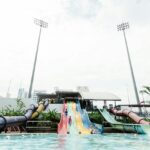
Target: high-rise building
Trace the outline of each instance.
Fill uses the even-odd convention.
[[[78,86],[77,89],[78,92],[89,92],[89,90],[88,86]]]
[[[27,90],[26,92],[24,88],[19,88],[18,93],[18,94],[17,98],[20,99],[27,98],[28,97],[28,93]]]
[[[47,93],[46,92],[45,90],[34,90],[32,97],[32,98],[36,103],[38,101],[38,97],[37,94]]]

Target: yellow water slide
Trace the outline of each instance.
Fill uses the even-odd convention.
[[[41,112],[45,109],[44,102],[40,102],[38,107],[36,111],[32,114],[31,119],[32,119],[36,118],[39,114]]]
[[[76,111],[76,103],[73,102],[72,105],[72,109],[75,115],[75,118],[76,126],[81,134],[91,134],[91,129],[88,129],[84,127],[80,113]]]

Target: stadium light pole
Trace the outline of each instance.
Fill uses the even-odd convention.
[[[126,22],[124,23],[123,23],[119,25],[117,25],[117,30],[119,31],[123,31],[124,38],[127,52],[128,59],[131,73],[132,80],[135,94],[138,106],[139,105],[140,105],[140,102],[138,93],[135,79],[133,69],[130,55],[128,46],[126,37],[125,30],[129,28],[129,24],[130,23]],[[142,110],[140,106],[139,108],[140,115],[142,112]]]
[[[42,28],[47,28],[48,27],[48,23],[43,21],[44,20],[40,20],[35,18],[34,21],[35,24],[39,26],[40,26],[39,34],[38,39],[36,51],[35,56],[33,67],[31,79],[30,84],[28,96],[28,98],[31,98],[31,96],[33,84],[35,71],[37,59],[39,49],[39,45],[40,41]]]

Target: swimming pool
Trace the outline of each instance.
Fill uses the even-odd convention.
[[[126,134],[116,134],[88,135],[66,135],[66,136],[50,133],[52,134],[24,134],[8,135],[0,134],[0,150],[51,150],[80,150],[129,150],[148,150],[150,147],[150,136],[146,135]]]

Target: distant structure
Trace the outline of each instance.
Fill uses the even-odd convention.
[[[57,86],[55,86],[54,89],[54,91],[60,91],[59,87]]]
[[[33,101],[37,102],[38,101],[38,97],[37,94],[42,94],[47,92],[44,90],[34,90],[32,97]]]
[[[28,98],[28,92],[24,90],[26,89],[22,88],[19,88],[18,93],[18,94],[17,98],[20,99]]]
[[[89,92],[90,91],[88,87],[89,86],[78,86],[77,89],[78,92]]]
[[[4,97],[0,95],[0,98],[2,98]]]
[[[11,83],[12,81],[10,79],[8,89],[6,94],[6,98],[10,98],[11,96],[10,91]]]
[[[10,98],[11,96],[11,94],[7,92],[6,97],[6,98]]]

